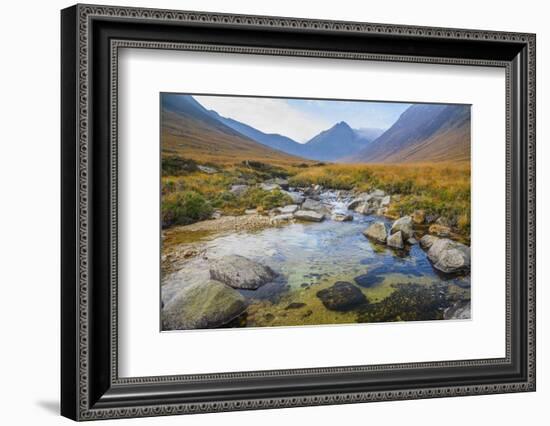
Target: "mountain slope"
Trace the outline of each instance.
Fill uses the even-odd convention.
[[[379,137],[355,155],[347,158],[349,162],[395,163],[406,162],[453,161],[470,161],[470,107],[462,105],[449,105],[415,104],[404,111],[394,125]]]
[[[362,136],[356,131],[349,126],[346,122],[343,121],[336,124],[332,127],[318,134],[304,145],[304,157],[322,161],[337,161],[355,154],[364,148],[371,140]]]
[[[256,141],[271,148],[279,150],[292,155],[303,156],[304,152],[303,145],[295,141],[288,137],[278,134],[271,134],[265,133],[251,126],[233,119],[219,115],[216,111],[210,110],[210,113],[227,126]]]
[[[230,163],[236,163],[245,160],[268,161],[274,164],[302,164],[304,160],[262,145],[221,122],[191,96],[162,94],[161,128],[162,130],[161,139],[162,155],[174,154],[200,161]]]

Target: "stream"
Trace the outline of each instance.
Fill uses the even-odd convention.
[[[446,276],[433,268],[424,250],[417,244],[398,250],[374,243],[361,234],[373,221],[382,221],[391,226],[392,221],[383,217],[347,212],[353,215],[353,221],[337,222],[328,217],[322,222],[296,222],[257,231],[244,231],[225,234],[208,233],[200,234],[195,241],[186,244],[205,254],[186,259],[176,271],[162,275],[162,299],[183,286],[209,279],[209,260],[232,254],[238,254],[268,266],[278,273],[278,279],[256,290],[239,290],[246,298],[249,306],[246,313],[227,326],[237,327],[278,326],[349,323],[398,320],[404,317],[391,313],[397,308],[393,299],[405,304],[403,310],[421,310],[408,317],[415,319],[442,319],[444,310],[455,302],[470,299],[470,275]],[[326,308],[317,296],[317,292],[339,281],[352,282],[365,294],[370,304],[379,308],[368,312],[360,309],[347,312],[333,311]],[[335,211],[343,212],[349,200],[341,200],[336,192],[329,191],[321,194],[321,201]],[[402,297],[389,298],[396,291],[404,292]]]

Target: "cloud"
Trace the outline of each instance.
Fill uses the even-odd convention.
[[[292,105],[286,99],[241,97],[219,96],[194,96],[194,98],[206,108],[214,110],[224,117],[228,117],[242,122],[266,133],[278,133],[289,137],[299,142],[306,142],[321,131],[326,129],[335,123],[307,112]]]

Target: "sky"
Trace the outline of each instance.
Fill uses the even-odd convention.
[[[207,109],[213,109],[221,115],[240,121],[266,133],[278,133],[291,138],[300,143],[305,143],[320,132],[329,128],[341,121],[345,121],[353,128],[377,128],[385,130],[390,127],[410,104],[404,103],[382,102],[299,99],[217,96],[194,96],[195,99]]]

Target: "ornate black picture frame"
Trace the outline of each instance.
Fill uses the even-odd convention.
[[[62,86],[61,152],[62,166],[62,267],[61,300],[62,337],[61,414],[75,420],[84,420],[240,410],[529,391],[535,391],[535,34],[314,20],[85,5],[76,5],[61,12]],[[323,368],[173,376],[122,378],[118,376],[117,277],[117,60],[119,47],[189,50],[352,59],[500,67],[506,70],[506,136],[507,141],[506,188],[506,354],[505,358],[421,363],[353,366],[327,366]]]

